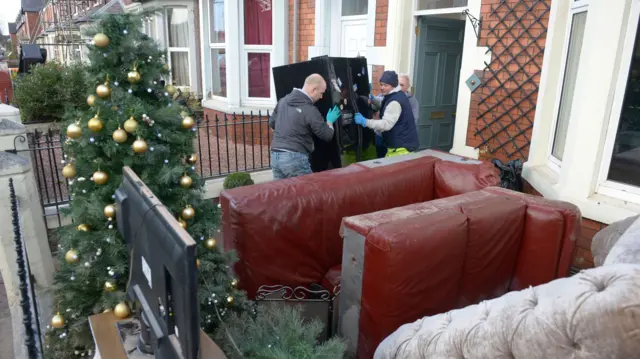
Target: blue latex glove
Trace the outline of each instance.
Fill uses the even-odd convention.
[[[333,124],[336,122],[340,115],[340,111],[337,106],[334,106],[333,108],[329,110],[326,117],[328,123]]]
[[[356,124],[361,125],[361,126],[366,127],[366,123],[367,119],[361,114],[360,113],[356,113],[354,117]]]
[[[370,101],[374,101],[375,97],[374,95],[370,93],[369,95],[369,99]]]

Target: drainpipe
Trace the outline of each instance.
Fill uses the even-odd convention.
[[[294,0],[293,9],[293,53],[292,62],[295,63],[298,61],[298,29],[299,7],[299,0]]]

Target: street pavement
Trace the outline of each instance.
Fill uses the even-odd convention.
[[[12,322],[5,288],[2,276],[0,276],[0,358],[11,358],[14,356],[13,349],[13,345]]]

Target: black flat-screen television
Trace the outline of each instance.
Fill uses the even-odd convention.
[[[177,220],[135,173],[128,167],[124,167],[122,185],[116,190],[116,218],[119,231],[123,236],[131,257],[130,278],[127,290],[129,297],[140,304],[140,317],[141,330],[138,348],[149,354],[155,354],[156,359],[198,359],[200,342],[199,311],[197,290],[196,242],[179,224]]]

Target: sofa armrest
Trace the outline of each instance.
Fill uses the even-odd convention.
[[[637,302],[640,297],[640,266],[633,264],[615,264],[587,270],[572,277],[559,279],[549,283],[517,292],[512,292],[499,298],[434,316],[422,318],[410,324],[405,324],[383,341],[376,351],[373,359],[452,358],[521,358],[536,359],[559,358],[635,358],[640,352],[640,307]]]
[[[611,250],[616,244],[620,238],[627,230],[640,216],[636,215],[611,224],[597,233],[593,238],[591,246],[591,250],[594,260],[595,266],[601,266]]]

